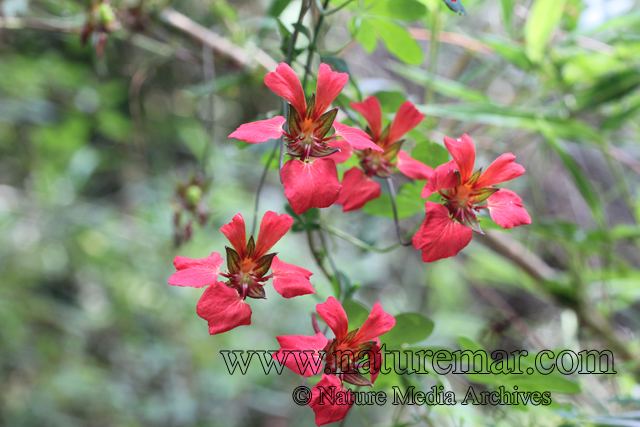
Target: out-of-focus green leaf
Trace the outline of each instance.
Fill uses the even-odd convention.
[[[640,97],[639,97],[630,103],[629,107],[618,113],[614,114],[610,116],[603,122],[601,126],[603,130],[611,130],[616,129],[620,126],[625,122],[639,115],[640,111]]]
[[[627,64],[616,57],[604,53],[596,52],[591,53],[582,53],[573,55],[566,59],[562,67],[562,76],[564,81],[569,85],[590,83],[595,83],[605,75],[627,70]],[[578,92],[579,96],[585,92]]]
[[[395,56],[403,62],[412,65],[418,65],[422,63],[423,59],[422,50],[417,42],[409,33],[407,29],[391,21],[379,19],[370,19],[369,21],[374,28],[377,35],[383,42],[386,48]]]
[[[343,59],[335,56],[327,55],[321,57],[321,61],[329,65],[333,65],[336,71],[344,73],[350,74],[350,71],[347,62]]]
[[[396,348],[406,344],[414,344],[424,340],[430,335],[433,330],[434,324],[432,320],[419,313],[403,313],[395,317],[396,323],[394,327],[387,333],[383,336],[382,340],[387,344],[388,348]]]
[[[525,42],[527,55],[532,62],[538,63],[543,59],[546,46],[550,36],[560,21],[566,0],[536,0],[531,9],[525,27]]]
[[[513,0],[501,0],[502,14],[504,21],[505,26],[509,32],[513,27],[512,21],[513,23]]]
[[[474,340],[468,337],[463,336],[459,336],[458,338],[458,342],[462,350],[469,350],[473,352],[478,351],[485,351],[483,347],[478,343]]]
[[[593,108],[601,104],[619,99],[624,96],[630,93],[640,86],[640,72],[633,70],[625,70],[620,72],[611,74],[604,76],[592,87],[588,90],[579,93],[576,97],[579,111],[588,108]]]
[[[576,119],[544,116],[534,111],[512,107],[503,107],[487,104],[433,104],[416,106],[418,110],[425,114],[430,116],[450,118],[464,122],[481,123],[502,127],[517,128],[537,132],[541,122],[547,125],[557,136],[583,142],[598,143],[602,142],[602,137],[593,127]]]
[[[270,9],[269,7],[268,15],[274,17],[279,17],[280,15],[291,2],[293,0],[274,0],[272,3]]]
[[[445,147],[434,142],[428,141],[423,141],[416,146],[411,153],[411,157],[435,169],[437,167],[449,161],[449,154]]]
[[[382,0],[384,1],[379,1],[371,8],[367,10],[366,14],[376,16],[406,21],[414,21],[423,17],[426,13],[426,6],[415,0]]]
[[[342,304],[348,319],[349,325],[349,330],[353,330],[361,327],[369,315],[371,310],[367,309],[364,305],[352,299],[346,299]]]
[[[424,211],[424,201],[420,198],[410,193],[404,186],[415,186],[410,183],[401,186],[396,197],[396,203],[399,219],[409,217],[419,212]],[[394,218],[390,195],[388,194],[382,194],[380,197],[369,202],[363,208],[366,213],[373,215],[386,217],[392,219]]]
[[[482,41],[491,47],[503,58],[519,68],[526,70],[531,69],[532,65],[531,61],[527,56],[522,45],[513,42],[513,41],[490,35],[488,36],[482,37]]]
[[[377,45],[376,30],[372,23],[367,19],[361,19],[358,17],[351,22],[359,22],[359,26],[353,31],[355,31],[354,35],[357,41],[360,43],[367,53],[372,53],[375,49]]]
[[[383,113],[396,113],[401,105],[406,101],[406,96],[400,92],[392,91],[379,91],[381,92],[376,92],[374,96],[380,101],[381,107]]]
[[[427,74],[424,70],[414,67],[410,67],[399,64],[392,63],[389,68],[403,77],[420,84],[433,87],[438,92],[444,95],[453,97],[471,102],[489,102],[488,98],[484,93],[466,86],[457,82],[440,76]]]

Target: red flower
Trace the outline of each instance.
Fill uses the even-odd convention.
[[[346,313],[340,303],[334,297],[329,297],[327,301],[316,306],[317,312],[334,333],[335,338],[329,340],[318,330],[315,336],[277,336],[281,349],[273,357],[298,374],[307,377],[315,375],[317,363],[325,362],[322,378],[312,390],[312,398],[309,404],[314,411],[316,424],[319,426],[341,420],[345,417],[352,404],[334,403],[325,398],[320,403],[321,387],[325,396],[331,397],[330,387],[334,387],[335,395],[350,396],[347,400],[353,403],[353,396],[344,387],[343,382],[358,386],[372,386],[378,376],[382,362],[379,337],[395,326],[395,318],[383,310],[379,302],[375,304],[372,311],[361,328],[349,331]],[[313,359],[304,368],[290,352],[298,352],[302,350]],[[370,381],[359,372],[363,368],[370,373]]]
[[[173,262],[177,270],[169,279],[167,283],[177,286],[202,287],[209,285],[198,302],[197,314],[208,322],[210,334],[219,334],[239,326],[251,324],[251,309],[245,301],[247,297],[257,299],[265,299],[264,283],[272,277],[275,290],[286,298],[309,294],[315,292],[309,280],[312,273],[302,268],[281,261],[276,257],[276,253],[267,253],[289,230],[293,222],[293,218],[285,214],[280,215],[270,211],[263,216],[257,241],[251,236],[247,242],[244,219],[239,213],[235,215],[232,221],[220,229],[230,242],[234,249],[226,247],[228,272],[220,273],[220,267],[223,261],[220,255],[214,252],[209,257],[202,259],[193,259],[177,256]],[[218,275],[228,278],[226,282],[217,281]],[[266,274],[271,268],[271,275]]]
[[[336,122],[337,108],[326,111],[347,83],[348,75],[344,73],[333,72],[327,64],[321,64],[318,72],[317,91],[307,104],[301,84],[296,74],[288,64],[280,63],[275,72],[268,73],[265,78],[265,84],[277,94],[289,101],[289,117],[287,121],[282,115],[266,120],[243,124],[229,136],[251,143],[258,143],[285,136],[288,155],[295,157],[287,162],[281,172],[281,176],[286,196],[294,211],[299,214],[313,207],[325,208],[331,205],[337,200],[340,189],[334,160],[325,157],[341,150],[329,142],[339,137],[345,140],[349,147],[382,151],[381,147],[376,146],[365,132]],[[326,137],[332,127],[336,130],[332,136]],[[282,127],[288,121],[288,133]]]
[[[369,97],[363,102],[350,104],[352,108],[361,113],[368,123],[367,133],[371,136],[373,141],[381,150],[364,149],[357,153],[362,169],[354,167],[345,173],[342,183],[342,189],[337,204],[343,205],[343,212],[360,209],[369,201],[380,197],[381,193],[380,185],[371,178],[375,175],[380,178],[385,178],[391,175],[394,165],[394,159],[398,156],[398,168],[409,177],[417,179],[427,179],[422,176],[432,173],[433,169],[417,160],[412,159],[400,149],[404,141],[402,137],[420,123],[426,117],[418,111],[410,101],[403,103],[397,113],[393,122],[383,130],[382,125],[382,113],[380,104],[377,98]],[[347,161],[352,151],[349,147],[341,147],[347,155],[340,153],[332,156],[336,162]]]
[[[470,242],[474,231],[483,234],[475,213],[482,209],[489,209],[491,218],[503,228],[510,228],[531,223],[531,218],[522,205],[520,197],[511,191],[492,187],[492,185],[513,179],[523,174],[525,170],[522,166],[514,162],[515,156],[510,153],[502,154],[482,174],[482,168],[473,173],[475,158],[475,147],[471,138],[465,134],[461,139],[444,138],[446,148],[451,153],[453,160],[437,167],[422,191],[422,197],[427,198],[437,191],[444,199],[444,205],[430,202],[426,202],[426,217],[413,239],[413,244],[416,249],[422,250],[422,261],[427,262],[454,256]],[[487,204],[480,206],[476,205],[486,200]]]

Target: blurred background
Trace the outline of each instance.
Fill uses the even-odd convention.
[[[370,0],[314,2],[296,30],[300,0],[126,0],[107,2],[56,0],[3,0],[0,7],[0,426],[313,426],[313,411],[293,404],[290,393],[301,381],[293,372],[266,376],[257,364],[245,375],[228,375],[219,350],[278,349],[276,335],[313,334],[310,315],[336,288],[318,268],[305,233],[288,233],[275,248],[280,259],[312,271],[316,295],[285,301],[267,284],[267,301],[251,301],[254,323],[214,337],[194,311],[202,290],[168,286],[175,255],[203,258],[227,244],[219,229],[238,213],[253,222],[255,195],[274,142],[251,145],[226,138],[239,124],[279,114],[281,102],[263,83],[264,75],[285,58],[290,38],[297,32],[293,66],[302,76],[311,50],[310,70],[317,70],[319,56],[336,70],[350,72],[350,83],[337,101],[344,123],[358,124],[348,103],[376,93],[389,120],[407,98],[428,116],[407,138],[405,149],[433,167],[449,160],[441,138],[470,134],[479,152],[476,167],[487,167],[500,153],[513,152],[528,172],[505,186],[519,194],[534,223],[506,233],[486,218],[481,223],[487,234],[475,238],[457,257],[426,265],[412,246],[379,253],[362,247],[388,248],[397,242],[386,186],[382,198],[346,215],[337,205],[322,211],[323,222],[358,239],[359,246],[326,231],[327,244],[349,293],[345,306],[356,327],[377,300],[392,314],[419,313],[418,329],[395,332],[393,342],[409,348],[555,349],[610,349],[615,355],[616,375],[476,378],[469,376],[380,376],[375,389],[413,385],[426,391],[439,382],[462,397],[471,383],[481,390],[516,383],[522,390],[551,390],[554,404],[548,407],[354,407],[343,425],[512,426],[640,425],[639,346],[640,310],[640,202],[637,189],[640,171],[640,6],[637,0],[466,0],[466,15],[457,15],[440,0]],[[409,233],[425,218],[418,185],[396,176],[401,229]],[[286,204],[275,161],[271,163],[261,195],[258,219],[268,210],[284,213]],[[331,10],[346,5],[325,17],[313,45],[321,8]]]

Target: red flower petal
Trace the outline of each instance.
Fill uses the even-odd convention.
[[[464,134],[460,139],[455,139],[444,136],[444,140],[447,150],[451,153],[452,157],[455,162],[460,173],[462,183],[466,183],[472,175],[475,161],[475,146],[472,140],[468,135]]]
[[[371,96],[363,102],[359,103],[350,103],[350,106],[364,117],[367,122],[372,133],[372,138],[374,141],[378,141],[380,137],[382,129],[382,113],[379,101],[376,97]]]
[[[286,214],[279,215],[273,211],[269,211],[264,214],[262,219],[254,253],[252,258],[256,260],[260,259],[263,256],[287,233],[293,224],[293,218]]]
[[[368,201],[378,198],[381,194],[381,188],[379,184],[372,179],[367,177],[363,171],[359,167],[354,167],[345,173],[342,182],[342,188],[338,199],[336,203],[343,206],[343,212],[346,212],[362,208]]]
[[[316,293],[309,279],[312,273],[298,266],[280,261],[277,257],[274,257],[271,266],[274,289],[285,298],[292,298],[292,297]]]
[[[279,351],[273,355],[273,359],[281,363],[284,362],[285,366],[297,374],[302,376],[309,377],[319,373],[322,368],[322,359],[319,353],[327,345],[328,341],[321,331],[313,336],[293,335],[276,337],[281,347]],[[289,353],[290,350],[307,351],[312,351],[317,352],[314,354],[306,353],[300,354],[293,352]],[[304,357],[309,354],[312,359],[308,360],[309,356]],[[309,360],[307,364],[303,363]]]
[[[229,138],[235,138],[250,143],[260,143],[265,142],[271,139],[278,139],[283,133],[282,125],[285,123],[286,119],[281,116],[277,116],[270,119],[243,124],[235,131],[229,135]]]
[[[531,218],[523,206],[521,198],[515,193],[509,190],[501,189],[499,191],[490,196],[487,200],[487,204],[492,219],[503,228],[508,229],[518,226],[527,224],[531,224]]]
[[[345,418],[353,403],[349,404],[338,404],[339,401],[337,397],[340,393],[348,402],[353,402],[352,393],[344,388],[340,379],[333,375],[327,375],[323,374],[321,379],[312,390],[312,398],[309,405],[313,410],[315,414],[315,421],[317,426],[321,426],[327,424],[336,422]],[[331,403],[335,398],[336,404]],[[322,392],[319,387],[322,387]]]
[[[425,185],[421,193],[421,198],[427,198],[437,192],[449,190],[455,187],[459,182],[458,175],[454,172],[457,170],[455,162],[453,160],[445,164],[438,166],[431,175],[428,182]]]
[[[324,113],[339,94],[347,83],[349,77],[347,73],[341,73],[332,71],[330,67],[326,64],[322,63],[319,68],[317,83],[316,98],[312,118],[314,121]]]
[[[505,153],[497,158],[482,174],[474,186],[474,188],[482,188],[491,186],[498,183],[505,182],[520,176],[526,171],[523,166],[514,162],[516,156],[511,153]]]
[[[306,101],[300,80],[294,70],[287,63],[280,63],[274,72],[268,73],[265,77],[265,84],[274,92],[291,103],[301,117],[305,117],[306,113]]]
[[[209,329],[209,333],[212,335],[223,333],[242,325],[250,325],[252,312],[250,306],[242,300],[240,296],[236,290],[229,287],[223,282],[217,282],[206,289],[197,304],[197,315],[208,321]]]
[[[396,322],[394,317],[383,310],[380,303],[376,302],[371,312],[361,328],[360,329],[355,336],[353,341],[354,345],[374,340],[377,337],[384,334],[392,329]]]
[[[317,313],[327,324],[334,333],[338,341],[342,341],[348,332],[348,320],[345,312],[341,304],[333,297],[329,297],[325,303],[317,304],[316,309]]]
[[[418,180],[428,180],[435,169],[421,162],[410,157],[405,151],[401,150],[398,154],[398,159],[397,166],[400,171],[405,175],[410,178]]]
[[[177,256],[174,260],[174,266],[178,271],[169,278],[168,283],[175,286],[202,287],[215,284],[220,271],[219,269],[223,261],[219,253],[213,252],[209,257],[201,259],[194,259]]]
[[[435,203],[427,202],[425,219],[420,228],[413,239],[413,244],[416,249],[422,250],[422,258],[423,262],[432,262],[437,260],[454,256],[471,241],[473,233],[471,229],[450,218],[448,210],[445,206]]]
[[[240,257],[240,259],[244,259],[246,256],[247,241],[244,220],[240,212],[233,217],[232,222],[225,225],[220,229],[227,238]]]
[[[333,126],[335,129],[335,136],[338,136],[342,138],[354,148],[359,150],[372,149],[376,151],[383,152],[383,149],[371,141],[370,136],[364,131],[341,124],[334,120]]]
[[[292,159],[286,162],[281,171],[281,177],[285,190],[285,194],[293,210],[298,214],[302,213],[313,207],[324,208],[332,205],[338,199],[341,186],[338,180],[336,166],[333,160],[324,158],[320,158],[309,162],[303,162],[297,159]]]
[[[325,157],[326,158],[334,160],[336,164],[344,163],[351,157],[354,151],[350,144],[343,140],[334,140],[329,142],[330,148],[339,148],[340,152],[335,153]]]
[[[399,140],[408,132],[414,128],[425,118],[424,114],[420,113],[410,101],[405,101],[399,109],[391,125],[388,137],[387,138],[387,145],[391,144]]]

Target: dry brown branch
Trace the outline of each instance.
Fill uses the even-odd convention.
[[[541,285],[548,280],[552,280],[557,277],[557,271],[550,267],[539,257],[506,233],[492,230],[485,232],[485,236],[480,236],[480,242],[511,261],[521,268]],[[638,358],[616,334],[609,321],[594,309],[588,301],[581,299],[575,307],[571,307],[576,313],[582,324],[602,339],[610,349],[625,361],[637,362]],[[634,369],[636,376],[640,378],[640,365]],[[499,301],[489,301],[501,305]],[[486,296],[492,296],[482,293]]]
[[[264,51],[256,47],[253,52],[249,53],[244,49],[216,33],[204,27],[181,13],[167,7],[160,13],[160,17],[163,22],[171,27],[181,31],[200,43],[205,44],[211,48],[215,53],[225,56],[244,68],[254,69],[258,65],[268,71],[274,71],[278,64],[275,60]]]
[[[487,246],[510,260],[521,268],[534,279],[538,281],[552,280],[557,274],[555,270],[547,265],[540,257],[530,251],[519,242],[507,234],[499,231],[491,230],[487,230],[484,236],[480,236],[480,241]]]

